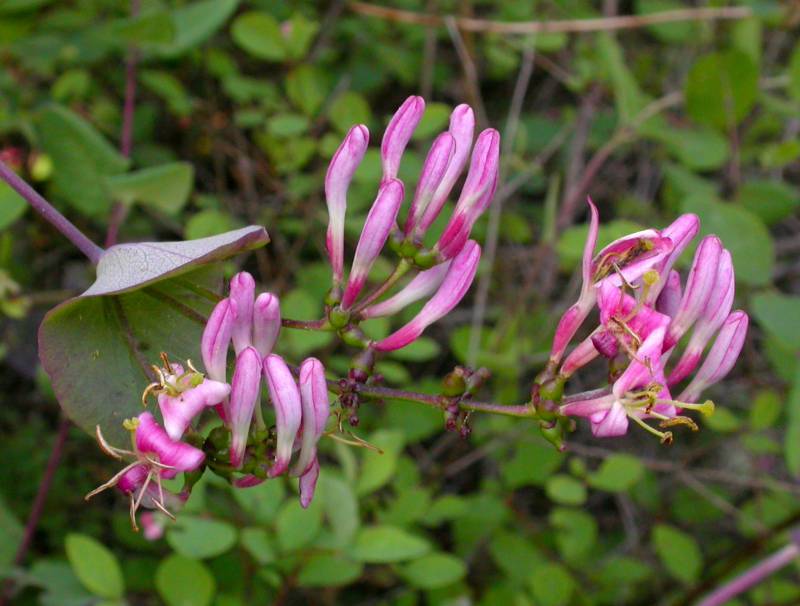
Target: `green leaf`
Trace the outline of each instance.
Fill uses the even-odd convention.
[[[172,553],[159,564],[155,577],[155,586],[167,606],[206,606],[210,604],[216,591],[215,580],[208,568],[201,562]]]
[[[171,43],[157,46],[155,53],[162,57],[174,58],[198,46],[212,36],[228,19],[235,12],[240,0],[201,0],[178,8],[172,14],[174,29],[174,37]]]
[[[0,184],[0,230],[4,229],[12,224],[24,214],[28,206],[27,202],[14,190],[6,183],[3,180]]]
[[[363,449],[362,464],[356,487],[356,492],[360,497],[373,492],[388,482],[394,474],[397,464],[397,459],[404,446],[404,437],[402,433],[396,430],[378,430],[371,435],[367,441],[383,451],[379,452],[369,449]]]
[[[725,247],[730,250],[736,271],[736,276],[739,281],[752,285],[765,285],[770,283],[775,257],[772,238],[761,220],[749,211],[741,207],[716,201],[703,194],[695,194],[687,197],[682,204],[682,212],[695,212],[701,218],[701,235],[714,234],[720,237]]]
[[[638,458],[632,455],[624,454],[611,454],[603,461],[599,469],[588,477],[589,484],[596,488],[610,492],[624,492],[640,480],[644,472],[644,468]]]
[[[239,506],[247,512],[253,521],[263,524],[271,524],[277,515],[286,493],[283,483],[276,481],[271,482],[265,482],[245,490],[233,489],[233,495]]]
[[[276,517],[276,533],[279,546],[283,552],[290,552],[301,548],[311,543],[320,532],[322,525],[322,508],[321,501],[313,500],[307,509],[302,508],[297,499],[291,499],[283,504]]]
[[[553,501],[561,504],[572,505],[580,505],[585,502],[587,495],[586,487],[578,480],[564,474],[557,474],[548,479],[545,485],[545,490],[548,497]]]
[[[108,183],[113,196],[124,203],[131,204],[135,202],[151,205],[168,214],[176,214],[185,206],[192,189],[194,174],[192,165],[185,162],[176,162],[155,167],[147,168],[134,172],[109,178]]]
[[[686,584],[690,584],[698,579],[703,565],[702,555],[698,545],[692,536],[674,527],[664,524],[657,524],[654,529],[652,535],[652,541],[654,549],[668,572],[676,579]]]
[[[554,563],[548,563],[535,568],[529,582],[538,606],[565,606],[569,603],[575,588],[575,582],[569,572],[564,566]]]
[[[436,357],[440,351],[440,345],[432,338],[422,336],[408,346],[391,353],[392,357],[396,359],[408,362],[423,362]]]
[[[800,346],[800,297],[773,292],[755,294],[750,305],[755,318],[761,326],[765,330],[781,343],[795,352]]]
[[[360,524],[358,500],[352,487],[346,482],[323,471],[319,479],[317,490],[322,503],[325,515],[328,520],[332,532],[337,539],[339,546],[344,547],[350,543]]]
[[[168,12],[160,10],[146,12],[136,16],[118,20],[110,27],[110,35],[114,43],[124,47],[129,44],[143,45],[160,44],[171,44],[175,38],[175,25],[171,16]]]
[[[221,234],[233,230],[235,226],[234,221],[230,214],[216,210],[208,209],[199,212],[191,216],[186,223],[184,230],[184,237],[187,239],[199,239]]]
[[[596,543],[598,533],[596,520],[589,514],[578,509],[562,508],[558,507],[552,510],[549,517],[550,524],[557,530],[556,537],[556,543],[563,558],[569,561],[575,561],[587,556]]]
[[[794,476],[800,475],[800,372],[797,372],[788,398],[787,409],[787,427],[784,442],[784,450],[787,467]]]
[[[515,444],[515,451],[513,457],[501,460],[501,473],[504,480],[510,488],[518,488],[525,485],[543,485],[548,478],[560,467],[564,459],[564,455],[543,439],[527,438],[534,441],[527,441]],[[531,461],[536,461],[536,465],[531,465]]]
[[[697,35],[698,31],[697,24],[690,22],[680,22],[651,25],[646,29],[664,42],[669,43],[679,43],[684,42]],[[635,5],[637,14],[645,15],[672,10],[685,9],[685,4],[677,0],[637,0]]]
[[[691,117],[698,122],[726,131],[737,124],[749,113],[756,101],[758,94],[758,68],[747,55],[739,51],[729,51],[722,53],[712,53],[699,58],[690,70],[685,89],[687,110]]]
[[[84,294],[61,304],[47,314],[39,329],[39,354],[60,404],[70,418],[91,434],[99,424],[108,440],[121,446],[129,441],[128,432],[121,427],[122,420],[141,413],[141,393],[152,380],[150,364],[158,361],[159,352],[164,351],[174,360],[199,359],[200,337],[207,317],[216,301],[216,296],[209,291],[220,284],[207,270],[183,278],[179,275],[265,243],[269,239],[263,228],[254,226],[206,239],[182,242],[123,244],[108,249],[98,264],[96,281]]]
[[[285,84],[288,98],[291,102],[308,116],[315,116],[321,107],[327,95],[327,82],[323,73],[313,65],[300,65],[287,75]]]
[[[435,552],[424,556],[402,567],[400,573],[411,586],[424,590],[430,590],[448,586],[459,581],[466,575],[467,567],[461,559],[447,553]]]
[[[83,585],[92,593],[100,597],[110,599],[120,599],[124,594],[124,582],[120,566],[116,556],[100,543],[87,535],[72,533],[65,538],[65,548],[67,557],[74,572]]]
[[[451,110],[449,105],[442,103],[433,102],[426,105],[424,114],[417,127],[412,135],[412,140],[419,141],[424,141],[428,140],[436,135],[440,132],[447,129]]]
[[[364,124],[368,125],[371,119],[371,115],[368,103],[364,97],[358,93],[351,91],[347,91],[337,97],[330,107],[329,114],[330,121],[337,130],[342,133],[346,133],[353,126],[357,124]]]
[[[42,147],[51,158],[54,166],[53,183],[56,188],[73,207],[86,214],[96,216],[105,214],[111,207],[112,197],[103,177],[125,172],[129,161],[119,154],[89,123],[65,107],[52,104],[42,109],[37,122],[37,130]]]
[[[712,129],[703,127],[694,129],[681,128],[662,122],[655,122],[651,121],[640,129],[643,134],[664,144],[670,154],[678,160],[685,166],[693,170],[706,171],[719,168],[727,161],[729,154],[729,143],[720,133]]]
[[[647,99],[627,66],[623,51],[616,39],[606,31],[597,34],[596,40],[599,60],[603,62],[610,78],[614,92],[616,108],[621,122],[630,122],[645,106]]]
[[[190,115],[193,109],[193,102],[186,89],[180,80],[167,71],[161,70],[142,70],[138,76],[145,88],[149,89],[151,92],[160,97],[165,101],[171,113],[179,117],[185,117]]]
[[[235,19],[231,27],[231,34],[235,43],[245,51],[257,58],[277,62],[282,61],[286,56],[286,51],[280,25],[274,17],[268,13],[257,11],[250,11],[239,16]]]
[[[791,215],[800,204],[800,194],[795,188],[780,180],[752,179],[743,184],[737,193],[738,202],[754,214],[758,216],[768,225],[774,224]]]
[[[789,77],[789,85],[788,89],[791,95],[795,100],[800,101],[800,42],[795,47],[790,59],[788,67]]]
[[[386,563],[406,561],[421,557],[430,551],[431,547],[428,541],[398,528],[390,526],[373,526],[362,528],[357,534],[353,545],[349,550],[349,555],[357,561],[367,563]]]
[[[268,533],[266,529],[259,527],[245,527],[240,532],[240,541],[242,545],[250,554],[257,563],[263,566],[277,561],[277,551],[275,547],[272,534]]]
[[[319,28],[317,22],[308,19],[299,13],[292,16],[284,25],[284,36],[283,41],[287,57],[292,60],[296,61],[305,57],[309,50],[315,36]]]
[[[775,390],[765,389],[757,393],[749,414],[749,423],[752,428],[757,431],[766,429],[774,425],[778,418],[783,407],[782,399]]]
[[[733,413],[730,409],[722,407],[717,407],[713,415],[704,418],[703,420],[706,425],[714,431],[721,433],[730,433],[736,431],[740,428],[742,423],[740,418]]]
[[[320,553],[311,556],[302,567],[298,576],[298,582],[300,586],[309,587],[334,587],[346,585],[355,581],[361,576],[363,565],[340,555]]]
[[[0,569],[13,561],[19,544],[23,536],[23,527],[6,505],[2,495],[0,495],[0,533],[3,537],[3,541],[0,541]]]
[[[189,558],[200,559],[215,557],[231,549],[237,542],[237,529],[226,522],[207,518],[185,515],[181,515],[175,523],[169,526],[166,537],[169,544],[179,554]]]

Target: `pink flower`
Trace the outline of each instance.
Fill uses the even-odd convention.
[[[292,475],[303,476],[316,459],[317,444],[324,431],[330,411],[330,405],[324,368],[321,362],[314,358],[308,358],[301,364],[299,381],[302,409],[302,438],[300,454],[292,470]]]
[[[456,144],[452,135],[447,132],[443,132],[435,139],[424,162],[410,210],[405,225],[405,234],[409,235],[420,222],[425,212],[433,200],[443,180],[447,174],[447,170],[452,160]],[[445,195],[442,204],[447,199]]]
[[[226,414],[227,424],[231,432],[230,457],[231,466],[238,469],[243,463],[250,427],[255,409],[260,403],[261,363],[262,359],[256,348],[248,347],[241,351],[237,357],[232,382],[232,388],[230,398],[226,402]]]
[[[240,272],[231,279],[229,297],[235,304],[235,313],[232,334],[234,348],[237,355],[244,349],[252,345],[253,310],[255,291],[255,282],[251,274],[247,272]]]
[[[231,340],[236,313],[236,304],[228,298],[222,300],[216,305],[209,318],[203,333],[201,341],[201,352],[206,372],[211,380],[226,382],[226,373],[227,355]]]
[[[255,300],[253,315],[253,345],[263,358],[271,352],[277,340],[281,327],[281,320],[280,303],[278,297],[270,293],[261,293]]]
[[[445,277],[453,260],[448,260],[420,273],[395,295],[379,303],[368,306],[360,314],[365,318],[373,318],[393,315],[412,303],[431,295],[438,289]]]
[[[292,453],[294,442],[301,424],[302,414],[301,396],[290,370],[282,358],[276,354],[271,354],[264,359],[263,370],[272,402],[276,412],[277,440],[275,462],[269,472],[269,477],[274,477],[283,473],[287,470]]]
[[[383,170],[383,180],[396,179],[402,155],[425,110],[425,101],[420,96],[412,96],[407,98],[391,119],[384,134],[381,146],[381,158]]]
[[[183,373],[183,369],[177,364],[172,364],[176,374],[167,378],[168,384],[173,388],[158,394],[158,402],[164,423],[164,427],[170,438],[177,440],[181,438],[194,419],[207,407],[215,406],[223,401],[230,393],[231,387],[226,383],[203,378],[202,374],[193,372]]]

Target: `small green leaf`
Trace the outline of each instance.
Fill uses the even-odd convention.
[[[281,551],[286,552],[294,551],[311,543],[320,532],[322,525],[322,506],[320,501],[313,500],[307,509],[302,508],[297,499],[291,499],[283,504],[276,517],[276,535]]]
[[[364,97],[356,92],[348,91],[338,96],[331,106],[329,112],[330,121],[337,130],[342,133],[346,133],[353,126],[357,124],[369,124],[371,116],[369,105]]]
[[[357,561],[367,563],[388,563],[405,561],[421,557],[430,551],[431,547],[428,541],[398,528],[390,526],[373,526],[362,528],[358,533],[352,546],[349,550],[350,556]]]
[[[433,339],[428,337],[422,336],[408,346],[391,353],[393,358],[407,362],[423,362],[431,359],[437,356],[440,351],[440,345]]]
[[[627,65],[622,49],[617,39],[607,32],[601,32],[596,36],[598,54],[598,58],[603,64],[610,78],[614,93],[617,111],[621,122],[630,122],[643,108],[646,103],[647,99]]]
[[[325,516],[328,520],[332,532],[339,541],[339,546],[344,547],[349,544],[358,529],[360,522],[358,501],[352,487],[346,482],[323,471],[319,479],[317,490],[322,503]]]
[[[356,487],[357,495],[362,496],[373,492],[388,482],[395,472],[398,457],[404,445],[404,438],[401,432],[394,430],[377,430],[366,440],[383,452],[377,452],[371,449],[363,449],[362,464]]]
[[[233,230],[235,226],[234,220],[230,214],[216,210],[208,209],[199,212],[191,216],[186,223],[184,230],[184,237],[189,240],[204,238],[221,234]]]
[[[250,554],[256,562],[262,566],[268,564],[275,562],[277,558],[277,551],[275,547],[272,535],[265,529],[260,527],[247,527],[240,530],[240,541],[242,545]]]
[[[771,180],[751,179],[742,185],[738,192],[737,199],[744,207],[759,217],[768,225],[774,224],[791,215],[800,204],[800,193],[795,188],[780,180]]]
[[[704,423],[714,431],[721,433],[730,433],[738,430],[741,426],[741,419],[733,413],[730,409],[723,407],[717,407],[713,415],[703,418]]]
[[[558,507],[552,510],[549,517],[550,524],[557,529],[556,538],[556,543],[561,554],[566,560],[571,561],[579,560],[589,554],[597,539],[598,530],[596,521],[591,515],[578,509],[562,508]]]
[[[27,202],[14,190],[6,182],[0,182],[0,230],[4,229],[12,224],[24,214],[28,206]]]
[[[155,585],[161,597],[168,606],[206,606],[210,604],[216,591],[214,577],[206,566],[201,562],[175,554],[171,554],[160,563],[155,576]]]
[[[753,405],[750,409],[749,423],[752,428],[757,431],[769,428],[774,425],[780,415],[783,405],[781,397],[774,390],[768,389],[757,392]]]
[[[786,464],[790,472],[796,477],[800,474],[800,372],[797,372],[788,398],[787,409],[787,427],[784,442],[784,448]]]
[[[585,502],[587,495],[586,487],[578,480],[564,474],[557,474],[548,479],[545,485],[545,490],[549,498],[553,501],[561,504],[570,505],[580,505]]]
[[[300,586],[309,587],[334,587],[346,585],[355,581],[361,576],[363,565],[353,561],[343,556],[331,554],[320,553],[311,556],[304,564],[298,576],[298,582]]]
[[[588,477],[589,484],[596,488],[610,492],[624,492],[640,480],[644,472],[644,468],[641,462],[635,456],[626,454],[611,454],[603,461],[599,469]]]
[[[268,13],[257,11],[251,11],[238,16],[234,21],[231,28],[231,34],[235,43],[248,53],[260,59],[278,62],[283,60],[286,56],[286,51],[280,25],[274,17]]]
[[[712,53],[699,58],[690,71],[685,88],[687,111],[697,122],[709,125],[725,131],[739,123],[751,110],[758,96],[758,69],[750,57],[739,51],[728,51],[723,53]]]
[[[184,117],[191,114],[193,107],[193,102],[186,89],[180,80],[167,71],[161,70],[142,70],[138,76],[145,88],[149,89],[153,93],[162,98],[166,103],[170,111],[177,116]]]
[[[188,558],[200,559],[211,558],[226,552],[237,543],[237,531],[235,527],[223,521],[186,515],[182,515],[167,531],[167,541],[176,552]]]
[[[782,344],[794,351],[800,350],[800,297],[773,292],[767,292],[754,295],[751,305],[752,312],[759,325]]]
[[[171,43],[158,45],[155,50],[159,56],[170,58],[176,57],[198,46],[212,36],[228,19],[235,12],[240,0],[202,0],[182,6],[174,11],[172,15],[174,30],[174,37]]]
[[[800,101],[800,42],[795,47],[790,59],[788,68],[789,76],[789,92],[795,100]]]
[[[327,95],[327,82],[324,74],[317,68],[311,65],[300,65],[286,76],[286,88],[288,97],[291,102],[308,116],[315,116],[321,107]]]
[[[169,214],[176,214],[185,206],[192,189],[194,171],[191,164],[183,162],[175,162],[108,178],[109,186],[114,197],[127,204],[138,202],[154,206],[158,209]]]
[[[424,556],[404,566],[400,572],[410,585],[419,589],[429,590],[447,586],[459,581],[466,575],[467,567],[461,559],[447,553],[435,552]]]
[[[569,572],[564,566],[554,563],[547,563],[535,568],[530,578],[530,584],[532,592],[537,601],[537,606],[565,606],[569,603],[575,588],[575,582]]]
[[[119,563],[115,555],[99,542],[86,535],[74,533],[66,535],[65,544],[66,554],[74,572],[83,585],[91,592],[100,597],[110,599],[117,599],[122,598],[124,591],[124,581]]]
[[[686,584],[690,584],[698,579],[703,565],[702,555],[696,541],[688,534],[674,527],[664,524],[659,524],[654,527],[652,537],[653,547],[667,570],[673,577]]]
[[[0,533],[5,538],[0,543],[0,569],[10,564],[13,560],[20,542],[23,536],[23,527],[11,511],[7,506],[0,494]]]

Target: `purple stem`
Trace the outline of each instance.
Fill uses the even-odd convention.
[[[120,139],[120,152],[124,157],[129,158],[131,153],[133,141],[133,128],[136,90],[137,82],[136,77],[137,63],[139,58],[137,49],[131,47],[128,52],[126,63],[126,77],[122,127]],[[110,247],[116,243],[119,229],[128,214],[128,206],[117,201],[113,206],[107,232],[105,246]],[[132,17],[138,15],[140,7],[140,0],[131,0],[130,13]]]
[[[800,554],[800,545],[795,541],[768,557],[715,591],[700,602],[697,606],[721,606],[734,597],[742,593],[762,581],[767,577],[790,563]]]
[[[21,196],[48,222],[52,225],[68,239],[96,266],[105,250],[98,246],[57,210],[35,190],[4,163],[0,160],[0,177],[14,189]]]

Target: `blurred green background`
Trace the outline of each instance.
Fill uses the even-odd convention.
[[[717,233],[732,252],[737,274],[737,303],[755,318],[742,358],[729,378],[709,392],[719,408],[697,434],[679,430],[672,448],[639,431],[619,440],[595,440],[581,422],[561,455],[539,436],[534,421],[473,417],[474,431],[466,441],[444,431],[440,412],[397,401],[361,407],[358,434],[384,449],[383,455],[322,440],[323,469],[316,499],[306,512],[298,507],[295,485],[280,479],[235,492],[217,478],[204,477],[181,516],[157,542],[131,532],[125,499],[107,492],[86,505],[82,496],[116,469],[87,435],[72,426],[29,553],[18,566],[12,562],[59,425],[59,410],[36,356],[36,328],[46,310],[90,285],[92,269],[78,252],[5,186],[0,184],[0,437],[0,571],[18,604],[221,604],[504,604],[545,606],[687,604],[783,543],[800,516],[800,371],[796,363],[800,339],[800,55],[798,2],[742,1],[736,19],[701,19],[612,31],[517,34],[462,29],[454,19],[406,23],[393,9],[373,17],[368,6],[340,1],[141,0],[0,0],[0,155],[92,238],[102,244],[115,203],[128,210],[119,241],[194,239],[252,223],[267,226],[272,244],[224,266],[228,275],[243,267],[281,297],[284,313],[299,320],[319,318],[330,275],[323,251],[327,216],[321,188],[328,160],[352,123],[368,124],[373,143],[350,191],[348,221],[351,250],[381,175],[377,143],[392,112],[411,93],[425,96],[429,108],[403,160],[400,177],[412,188],[429,144],[457,103],[471,103],[482,127],[493,126],[504,134],[500,214],[475,226],[478,240],[497,238],[496,255],[486,253],[471,296],[415,344],[386,358],[377,366],[389,385],[437,393],[441,377],[456,364],[484,365],[494,373],[482,396],[506,403],[523,402],[548,352],[556,319],[579,292],[575,272],[585,235],[583,198],[588,192],[601,208],[604,241],[642,226],[662,227],[682,211],[700,214],[704,233]],[[543,0],[402,0],[382,7],[497,22],[585,19],[729,5],[723,2]],[[352,353],[326,335],[284,330],[279,349],[295,362],[312,353],[341,376]],[[739,604],[799,604],[800,590],[795,564],[739,599]],[[133,145],[129,161],[119,150],[127,57],[137,56]],[[373,335],[388,334],[403,318],[369,323]],[[392,269],[386,260],[373,275]]]

